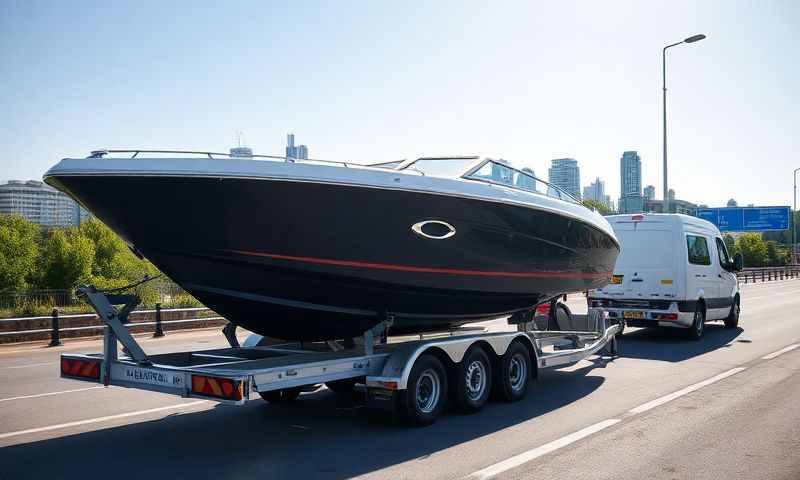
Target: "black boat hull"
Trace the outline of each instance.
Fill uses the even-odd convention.
[[[607,284],[619,249],[615,240],[606,232],[578,219],[525,206],[424,192],[348,185],[281,180],[190,176],[84,175],[53,175],[46,181],[70,194],[192,295],[237,325],[266,336],[295,340],[321,340],[357,336],[391,314],[394,319],[393,333],[437,329],[500,316],[531,307],[553,295],[587,290]],[[431,220],[449,223],[456,232],[446,239],[427,238],[411,230],[412,225]]]

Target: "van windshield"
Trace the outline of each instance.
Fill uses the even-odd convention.
[[[621,251],[615,267],[619,270],[630,267],[643,268],[663,268],[672,265],[674,256],[672,237],[669,231],[659,230],[619,230],[614,231],[621,244]]]

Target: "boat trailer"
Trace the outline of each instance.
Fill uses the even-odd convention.
[[[324,342],[279,342],[253,334],[240,346],[232,323],[222,330],[230,346],[225,348],[147,355],[125,326],[128,314],[140,303],[136,295],[102,292],[92,286],[80,287],[77,293],[92,306],[105,326],[102,353],[88,354],[63,353],[60,359],[61,377],[119,386],[212,400],[231,405],[244,405],[255,392],[271,403],[292,401],[303,391],[312,390],[323,384],[335,391],[349,391],[356,384],[366,385],[368,405],[398,411],[414,425],[431,424],[441,410],[448,392],[464,391],[463,398],[451,398],[462,410],[479,409],[493,386],[508,401],[518,400],[525,394],[529,380],[536,379],[539,369],[569,366],[595,354],[616,356],[619,324],[609,322],[603,309],[590,308],[587,315],[574,315],[567,330],[542,330],[532,314],[511,316],[509,321],[517,330],[489,332],[479,327],[463,327],[443,332],[402,337],[389,337],[387,333],[392,321],[391,314],[359,338]],[[467,384],[446,386],[463,378]]]

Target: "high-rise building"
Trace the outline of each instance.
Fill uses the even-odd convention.
[[[39,181],[34,180],[26,181],[12,180],[5,184],[0,186],[0,213],[21,215],[34,223],[47,227],[77,225],[82,221],[90,217],[88,213],[67,195]]]
[[[286,159],[308,159],[308,147],[305,145],[295,145],[295,141],[294,134],[287,134]]]
[[[620,213],[635,213],[642,212],[644,207],[641,186],[641,159],[636,151],[625,151],[620,159],[621,191],[619,205],[619,209]]]
[[[621,196],[634,195],[641,195],[641,159],[636,151],[625,151],[622,156],[620,161],[621,181]]]
[[[604,187],[604,182],[599,179],[599,177],[593,182],[590,185],[583,188],[583,200],[592,200],[610,208],[611,204],[610,196],[605,194]]]
[[[549,170],[549,183],[558,187],[578,199],[580,198],[580,174],[577,160],[570,158],[552,159],[552,165]]]
[[[643,193],[644,191],[643,196],[645,200],[654,200],[655,198],[655,188],[653,185],[649,185],[645,187]]]

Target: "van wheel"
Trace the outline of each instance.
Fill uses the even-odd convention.
[[[527,348],[519,342],[515,341],[509,347],[505,354],[500,358],[495,387],[499,398],[508,402],[514,402],[523,398],[527,391],[529,381],[531,377],[531,359]]]
[[[694,318],[692,326],[687,330],[687,335],[689,339],[694,340],[699,340],[702,336],[704,331],[705,315],[705,311],[702,303],[698,302],[694,314]]]
[[[478,346],[470,350],[465,357],[456,367],[453,371],[453,399],[458,410],[463,413],[473,413],[479,411],[486,403],[489,397],[492,385],[492,370],[489,358],[483,349]]]
[[[730,329],[734,329],[738,327],[739,318],[740,314],[740,301],[738,297],[736,297],[730,311],[729,315],[724,319],[725,328]]]
[[[445,406],[447,393],[447,378],[445,369],[440,360],[431,354],[422,354],[416,361],[410,373],[406,389],[398,392],[396,408],[398,414],[409,424],[413,426],[424,426],[433,424]]]

